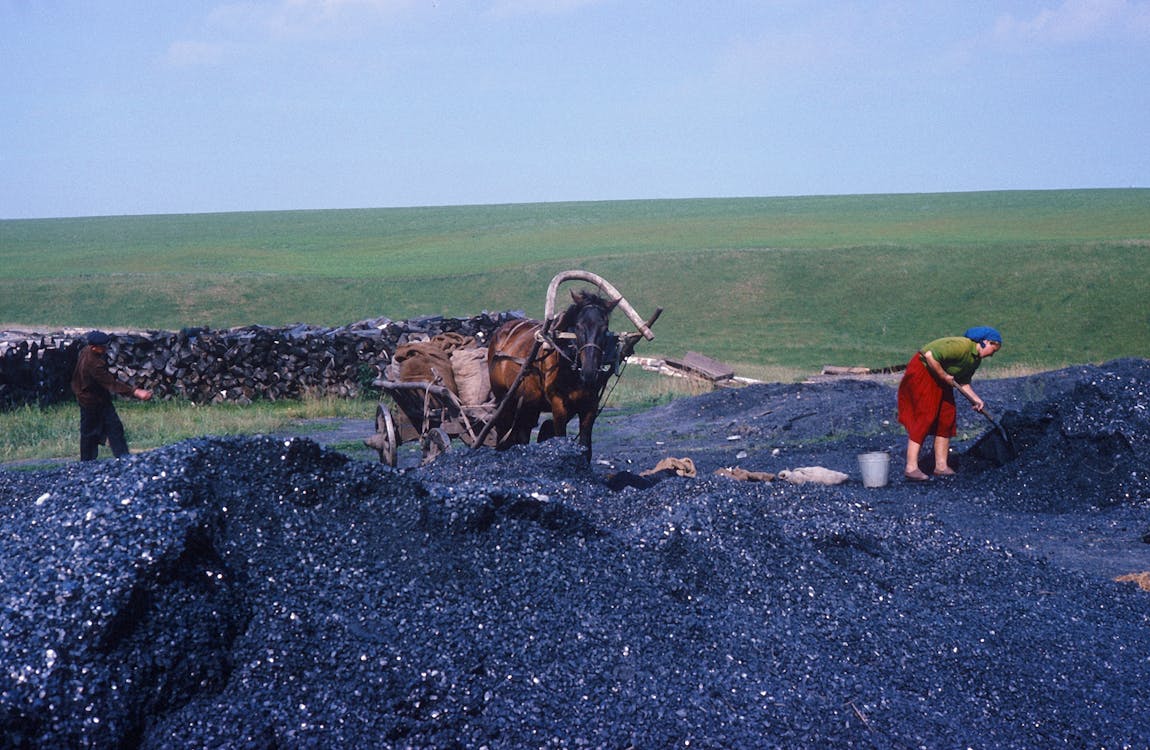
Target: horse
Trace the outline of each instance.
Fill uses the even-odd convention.
[[[515,409],[501,409],[494,419],[498,449],[530,442],[531,432],[543,412],[550,412],[551,420],[540,428],[538,440],[566,436],[567,423],[576,416],[579,421],[578,443],[590,461],[592,429],[599,410],[599,399],[611,372],[603,370],[605,353],[610,350],[615,339],[608,329],[610,313],[621,300],[581,290],[571,293],[571,305],[550,323],[529,319],[506,322],[493,333],[489,343],[488,360],[492,393],[500,404],[510,390]]]

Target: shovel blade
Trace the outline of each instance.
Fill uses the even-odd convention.
[[[1013,442],[1003,427],[988,416],[987,418],[991,421],[992,427],[977,440],[966,453],[968,455],[989,461],[998,466],[1002,466],[1017,458],[1018,454]]]

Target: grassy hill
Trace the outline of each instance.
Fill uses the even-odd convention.
[[[655,343],[640,345],[640,353],[680,354],[689,349],[738,364],[814,369],[828,363],[879,366],[900,363],[925,341],[981,323],[1002,328],[1008,346],[991,364],[1047,367],[1150,353],[1150,190],[1131,189],[777,198],[672,200],[150,216],[0,221],[0,320],[6,325],[161,328],[300,323],[337,325],[380,315],[398,319],[427,314],[466,316],[485,310],[521,309],[540,315],[547,283],[556,271],[581,267],[607,277],[645,314],[664,306]]]

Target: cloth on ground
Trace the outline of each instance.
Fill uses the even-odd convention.
[[[613,491],[618,491],[626,487],[630,487],[638,489],[647,489],[665,479],[673,477],[680,477],[692,478],[698,475],[693,460],[687,457],[683,458],[667,457],[658,462],[655,468],[643,471],[637,474],[629,471],[622,471],[607,475],[605,482],[606,486]]]
[[[778,473],[779,478],[794,484],[813,483],[828,485],[836,485],[846,482],[849,476],[845,473],[832,470],[822,467],[815,466],[813,467],[801,467],[789,470],[783,470]]]
[[[663,471],[641,475],[626,470],[606,475],[605,484],[610,490],[617,491],[630,487],[637,489],[647,489],[668,478],[675,476],[673,470],[668,469]]]
[[[685,477],[697,477],[697,472],[693,460],[688,457],[680,458],[668,457],[663,459],[652,469],[640,472],[640,476],[647,476],[670,469],[675,475]]]
[[[751,471],[738,467],[723,467],[714,472],[716,475],[723,476],[740,481],[761,482],[767,482],[772,481],[776,478],[775,474],[768,472]]]
[[[1143,572],[1139,573],[1133,573],[1121,575],[1114,578],[1114,582],[1132,582],[1137,584],[1141,590],[1150,592],[1150,572]]]

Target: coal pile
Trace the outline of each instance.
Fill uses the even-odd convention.
[[[1029,511],[1063,512],[1143,503],[1150,499],[1150,396],[1150,371],[1139,362],[1118,362],[1107,368],[1088,371],[1065,394],[1025,405],[1019,412],[1008,415],[1002,424],[1028,458],[1025,462],[1012,463],[987,478],[998,505]]]
[[[1148,503],[1150,417],[1143,403],[1150,362],[1131,360],[984,385],[980,390],[1019,443],[1019,458],[998,468],[962,452],[977,436],[975,416],[963,415],[958,478],[864,489],[852,460],[861,449],[901,449],[890,387],[871,383],[763,386],[712,394],[603,424],[591,466],[568,441],[501,451],[454,449],[426,468],[397,471],[350,459],[305,439],[196,439],[126,459],[35,473],[0,471],[0,734],[12,747],[371,747],[462,748],[583,747],[1138,748],[1150,746],[1150,725],[1141,718],[1150,693],[1150,593],[1100,572],[1107,562],[1150,571]],[[710,472],[735,463],[759,470],[816,464],[852,473],[850,482],[833,486],[737,482]],[[611,491],[604,480],[612,471],[648,468],[666,455],[697,456],[698,478],[668,478],[649,488]]]

